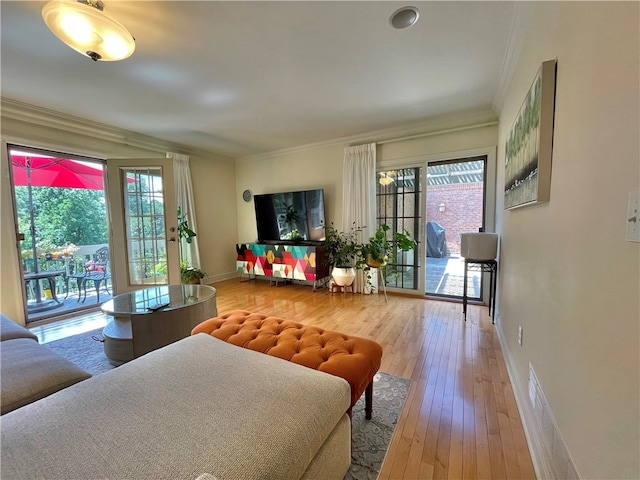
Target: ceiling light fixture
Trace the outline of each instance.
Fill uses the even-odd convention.
[[[412,26],[418,21],[419,17],[419,12],[417,8],[412,6],[407,6],[401,8],[397,10],[391,15],[390,19],[390,23],[394,28],[399,29],[404,29]]]
[[[379,179],[379,183],[384,186],[387,186],[394,182],[393,178],[392,178],[387,175],[383,173],[380,175],[382,175]]]
[[[125,59],[132,55],[135,49],[135,40],[125,27],[107,14],[103,12],[104,6],[102,0],[54,0],[46,4],[42,10],[42,17],[49,29],[63,42],[73,49],[95,61],[115,61]]]

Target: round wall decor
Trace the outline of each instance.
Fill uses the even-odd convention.
[[[243,191],[242,196],[243,200],[246,202],[252,201],[251,200],[253,195],[251,191],[252,190],[247,189]]]

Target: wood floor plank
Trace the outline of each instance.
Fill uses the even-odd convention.
[[[492,478],[489,451],[489,445],[488,426],[486,420],[486,408],[483,384],[482,351],[480,347],[481,341],[481,332],[474,330],[474,361],[473,365],[474,377],[474,410],[476,433],[475,439],[476,443],[477,472],[478,478]],[[470,321],[477,323],[473,317]]]
[[[354,295],[330,294],[326,288],[314,292],[308,285],[288,284],[276,287],[265,281],[242,282],[234,279],[213,284],[217,291],[218,313],[241,309],[263,313],[375,340],[383,346],[382,371],[409,379],[412,383],[379,475],[379,480],[458,479],[536,478],[521,420],[496,332],[484,306],[469,305],[466,323],[463,318],[461,304],[395,295],[389,295],[387,304],[382,295]],[[39,330],[43,335],[66,331],[62,325],[52,325],[50,332]],[[83,323],[82,319],[65,320],[75,326]]]
[[[445,374],[445,381],[440,424],[440,434],[438,440],[438,445],[436,451],[436,470],[433,475],[439,478],[447,478],[451,475],[452,461],[456,461],[456,453],[455,446],[457,442],[455,437],[457,437],[455,429],[457,421],[454,417],[453,412],[456,394],[455,390],[457,355],[460,347],[459,342],[460,322],[455,320],[449,315],[450,320],[449,327],[452,334],[448,350]],[[451,308],[452,304],[447,304],[447,309]],[[455,478],[461,478],[458,473]],[[454,471],[456,471],[456,466],[454,465]]]
[[[414,429],[415,433],[413,439],[412,446],[404,473],[404,478],[418,478],[423,470],[423,478],[430,478],[433,471],[433,465],[429,466],[423,460],[421,454],[424,447],[424,443],[429,420],[431,412],[431,403],[430,398],[424,396],[424,392],[427,387],[428,377],[428,373],[423,374],[419,374],[418,389],[422,394],[422,398],[420,402],[420,411]],[[427,334],[428,343],[425,343],[426,350],[418,353],[422,360],[420,367],[420,372],[422,372],[426,365],[432,364],[435,353],[435,347],[440,337],[435,334],[436,322],[430,322],[430,329]],[[444,331],[440,328],[440,335],[444,335]],[[425,469],[428,473],[424,473]]]
[[[446,321],[442,321],[443,337],[442,342],[439,342],[435,352],[433,367],[429,373],[429,380],[426,393],[432,397],[431,413],[429,419],[422,455],[423,467],[428,468],[433,467],[433,478],[442,478],[443,469],[446,473],[446,466],[438,463],[437,452],[438,442],[449,442],[449,437],[448,432],[442,431],[442,438],[440,428],[442,425],[443,405],[447,371],[447,366],[452,333]],[[418,478],[426,478],[422,470]]]
[[[465,322],[464,327],[464,379],[463,394],[464,400],[463,423],[463,472],[461,478],[468,479],[472,479],[477,478],[477,461],[475,444],[476,434],[476,420],[474,412],[474,404],[470,399],[474,399],[474,379],[473,370],[474,356],[476,352],[474,345],[473,326],[469,323]]]
[[[464,441],[464,369],[465,339],[461,332],[465,327],[464,323],[457,320],[456,325],[457,350],[455,359],[454,382],[452,386],[453,390],[452,422],[449,459],[448,478],[452,480],[463,479],[464,449],[463,445]]]

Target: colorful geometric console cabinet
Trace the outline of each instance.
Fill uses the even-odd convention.
[[[329,269],[324,263],[323,250],[321,246],[311,246],[276,244],[263,244],[253,243],[251,244],[236,244],[237,257],[236,266],[238,272],[242,275],[256,275],[270,277],[274,279],[292,279],[313,282],[314,291],[317,282],[329,276]]]

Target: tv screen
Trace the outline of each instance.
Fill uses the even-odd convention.
[[[300,243],[319,244],[325,239],[324,216],[324,193],[322,189],[254,195],[254,199],[259,243]]]

